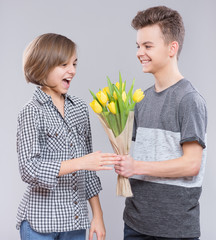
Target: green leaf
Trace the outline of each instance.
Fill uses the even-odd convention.
[[[118,98],[121,96],[119,89],[113,84],[113,87],[116,93]]]
[[[110,102],[111,102],[113,97],[107,92],[108,100]]]
[[[113,85],[110,80],[108,76],[107,77],[107,81],[110,93],[110,95],[113,95]]]
[[[97,100],[97,98],[95,94],[89,89],[90,92],[93,97],[93,98]]]
[[[122,99],[122,96],[119,91],[117,87],[115,85],[114,87],[114,91],[115,89],[118,98],[117,100],[119,108],[120,115],[121,129],[122,130],[123,130],[126,123],[127,118],[126,120],[125,117],[125,105]]]
[[[134,108],[136,104],[136,102],[133,102],[133,103],[129,105],[128,110],[130,111],[134,111]]]
[[[119,134],[119,130],[116,119],[115,115],[111,113],[109,113],[108,118],[109,118],[109,122],[112,130],[116,138]]]
[[[122,79],[120,71],[119,73],[119,90],[121,94],[122,92]]]
[[[127,97],[125,103],[126,107],[128,107],[129,103],[129,99],[132,104],[132,94],[135,81],[135,80],[134,78],[130,89],[127,95]]]
[[[126,85],[126,80],[124,83],[123,91],[125,91]]]

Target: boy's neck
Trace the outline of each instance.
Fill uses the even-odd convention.
[[[155,80],[155,90],[156,92],[160,92],[164,90],[178,82],[180,80],[184,78],[182,74],[179,71],[177,64],[173,64],[175,65],[166,66],[168,67],[164,69],[163,70],[158,72],[154,74]]]

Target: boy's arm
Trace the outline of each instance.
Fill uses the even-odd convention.
[[[103,219],[103,215],[98,195],[95,196],[89,199],[89,201],[92,211],[93,218],[92,220],[90,229],[89,234],[89,240],[93,240],[93,236],[94,232],[95,232],[97,236],[97,240],[105,240],[106,231],[105,228]]]
[[[145,175],[159,177],[168,177],[172,178],[179,177],[196,176],[199,172],[201,164],[203,148],[198,142],[194,141],[195,142],[185,142],[182,147],[183,155],[179,158],[169,160],[148,162],[144,161],[135,161],[132,157],[128,155],[122,156],[122,158],[119,162],[115,167],[116,173],[117,173],[125,177],[129,177],[133,175]]]

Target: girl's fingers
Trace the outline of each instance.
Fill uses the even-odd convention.
[[[101,153],[101,157],[105,158],[108,157],[117,157],[118,155],[114,153]]]
[[[102,157],[101,162],[105,162],[110,161],[114,163],[116,163],[116,162],[121,160],[121,158],[119,157],[105,157],[107,158],[103,158]]]
[[[93,238],[93,233],[95,232],[90,229],[89,232],[89,240],[92,240]]]
[[[101,166],[100,169],[101,170],[112,170],[114,168],[110,167]]]
[[[106,161],[101,161],[100,164],[100,166],[105,165],[115,165],[119,162],[116,160],[112,160],[114,161],[110,160],[112,161],[108,160],[104,160]]]

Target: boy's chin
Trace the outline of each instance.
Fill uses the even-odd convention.
[[[148,69],[144,68],[141,70],[145,73],[153,73]]]

